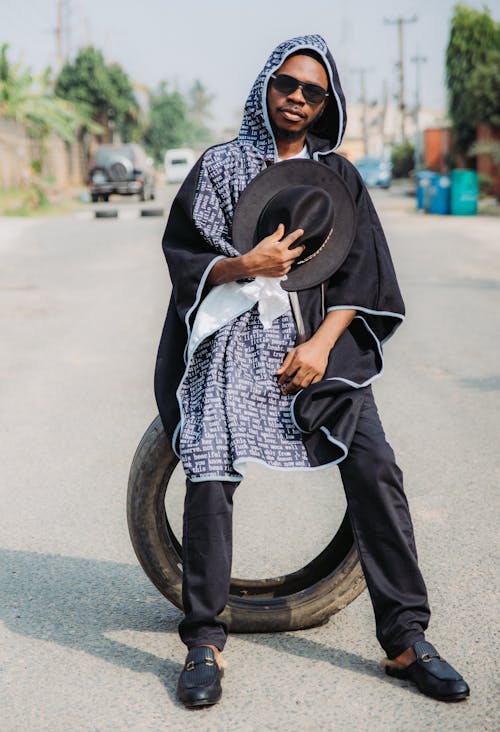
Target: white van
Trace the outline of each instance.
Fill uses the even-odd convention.
[[[178,183],[182,182],[196,162],[196,155],[193,150],[187,148],[183,149],[171,149],[166,151],[164,160],[165,168],[165,178],[167,183]]]

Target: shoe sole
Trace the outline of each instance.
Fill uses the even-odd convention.
[[[450,696],[443,697],[431,695],[423,691],[417,686],[422,693],[430,698],[440,701],[445,702],[458,702],[466,699],[470,694],[466,692]]]
[[[415,681],[401,671],[387,666],[385,669],[387,675],[395,679],[408,681],[416,686],[421,693],[428,697],[439,701],[448,702],[456,702],[464,700],[469,696],[469,692],[462,692],[444,697],[430,694],[421,689]]]
[[[206,700],[202,700],[190,702],[187,702],[180,699],[181,703],[187,708],[196,708],[210,706],[214,705],[220,701],[222,694],[215,699],[210,701]]]

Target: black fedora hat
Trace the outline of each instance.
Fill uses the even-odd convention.
[[[348,254],[355,234],[355,206],[352,196],[343,179],[326,165],[307,159],[292,159],[272,165],[257,175],[248,185],[240,196],[233,219],[232,239],[234,247],[242,254],[246,253],[261,240],[273,232],[279,223],[284,223],[285,235],[298,228],[304,229],[304,235],[296,242],[305,245],[305,249],[281,284],[286,291],[298,291],[315,286],[326,280],[341,266]]]

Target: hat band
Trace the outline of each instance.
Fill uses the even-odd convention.
[[[297,266],[302,265],[307,262],[311,260],[319,254],[326,245],[331,237],[331,236],[333,232],[333,227],[332,227],[329,232],[324,241],[321,245],[315,252],[304,259],[298,262],[297,261]]]

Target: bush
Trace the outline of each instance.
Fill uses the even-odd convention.
[[[393,176],[396,178],[407,178],[414,167],[414,145],[409,141],[404,141],[406,142],[394,146],[391,152],[391,162],[393,166]]]
[[[486,174],[478,174],[479,194],[481,198],[490,195],[492,188],[493,181],[492,177]]]

